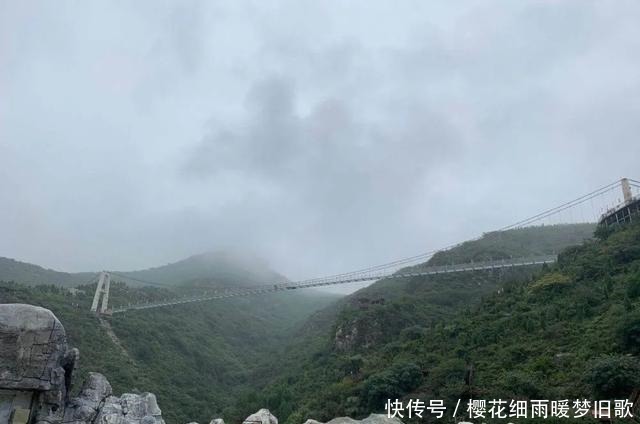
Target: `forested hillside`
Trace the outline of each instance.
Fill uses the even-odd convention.
[[[216,251],[191,256],[185,259],[165,265],[137,271],[121,272],[116,273],[130,285],[135,285],[141,281],[151,281],[169,285],[184,284],[198,285],[204,283],[208,285],[239,285],[260,284],[285,281],[285,277],[269,268],[267,264],[258,258],[225,251]]]
[[[342,299],[311,291],[297,291],[124,313],[101,323],[88,311],[95,284],[80,286],[78,295],[53,285],[29,287],[15,283],[3,283],[0,288],[0,302],[27,302],[52,309],[66,326],[72,344],[81,349],[81,367],[76,380],[89,370],[105,373],[118,392],[141,390],[156,393],[168,423],[203,422],[220,415],[233,422],[264,406],[285,422],[298,424],[309,418],[324,420],[341,415],[361,417],[383,409],[386,399],[400,397],[441,398],[449,402],[462,397],[570,397],[627,396],[630,389],[640,383],[634,379],[640,372],[635,356],[640,341],[638,308],[640,292],[640,225],[631,226],[594,238],[592,224],[537,227],[490,234],[435,255],[427,265],[453,263],[560,252],[559,262],[554,266],[381,281]],[[187,284],[167,287],[135,287],[116,281],[112,284],[111,304],[158,300],[190,292],[207,281],[193,277]],[[118,342],[109,338],[112,330]]]
[[[15,260],[10,258],[0,257],[0,281],[15,281],[24,284],[34,285],[43,284],[51,284],[70,287],[85,283],[93,277],[94,273],[68,273],[44,268],[40,266]]]
[[[271,408],[290,423],[303,422],[308,416],[320,420],[343,415],[361,417],[373,411],[382,411],[387,398],[442,398],[448,402],[472,396],[492,399],[522,397],[550,399],[584,397],[628,397],[632,388],[639,386],[640,367],[637,358],[626,354],[637,354],[640,340],[640,225],[636,224],[568,248],[594,227],[578,226],[545,227],[491,234],[434,257],[431,261],[462,261],[483,256],[487,245],[492,247],[491,257],[519,244],[522,253],[563,249],[556,265],[539,269],[535,272],[464,274],[415,279],[404,283],[381,281],[341,301],[341,307],[320,313],[324,324],[317,326],[309,323],[277,380],[263,390],[241,400],[244,405],[262,404]],[[555,243],[549,244],[545,232],[554,232]]]
[[[161,266],[135,271],[114,271],[114,279],[124,281],[130,286],[142,286],[149,282],[171,286],[186,285],[231,286],[255,284],[287,280],[284,276],[274,271],[265,263],[258,258],[225,251],[216,251],[191,256],[185,259]],[[70,287],[85,284],[94,276],[96,272],[88,272],[72,273],[46,269],[40,266],[7,258],[0,257],[0,281],[13,281],[28,285],[49,284]]]
[[[167,424],[182,424],[194,420],[207,423],[213,416],[222,416],[247,387],[262,387],[267,383],[264,371],[269,361],[279,356],[297,327],[315,311],[335,301],[335,296],[313,291],[290,292],[261,296],[228,299],[142,311],[134,311],[104,319],[102,323],[89,310],[96,284],[78,286],[79,292],[74,295],[67,289],[54,285],[27,286],[23,284],[2,282],[0,286],[0,303],[27,303],[42,306],[52,310],[65,326],[71,345],[79,348],[81,353],[80,368],[74,379],[78,384],[89,371],[101,372],[110,380],[116,392],[149,391],[156,394]],[[187,290],[180,288],[131,287],[115,281],[111,289],[110,303],[116,304],[173,297]],[[117,335],[117,344],[110,337],[109,328]]]

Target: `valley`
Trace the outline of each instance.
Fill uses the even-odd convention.
[[[594,238],[592,224],[575,224],[523,228],[491,233],[434,255],[424,266],[474,261],[518,255],[560,253],[557,265],[401,279],[381,280],[344,298],[310,289],[235,298],[124,313],[108,320],[108,329],[88,311],[95,284],[77,286],[74,295],[62,285],[27,285],[17,282],[3,282],[0,289],[2,303],[30,303],[51,309],[65,324],[71,342],[83,352],[77,379],[90,370],[107,374],[116,391],[154,391],[170,424],[193,420],[204,421],[215,415],[237,420],[265,406],[286,423],[298,423],[310,416],[323,421],[342,415],[358,417],[382,411],[386,398],[439,396],[447,401],[477,395],[514,396],[526,381],[527,396],[585,396],[597,390],[586,376],[586,365],[605,355],[628,352],[609,329],[624,326],[620,311],[634,311],[638,296],[630,296],[640,243],[640,228],[633,224],[602,238]],[[167,288],[113,281],[110,300],[115,304],[137,300],[162,299],[215,281],[227,286],[245,271],[228,268],[223,275],[230,276],[225,282],[219,273],[208,278],[210,254],[182,261],[175,269],[168,268]],[[259,274],[283,277],[271,271],[252,271]],[[473,381],[464,378],[473,369]],[[210,265],[219,272],[220,262]],[[567,386],[572,379],[582,383]],[[562,362],[562,373],[555,367]]]

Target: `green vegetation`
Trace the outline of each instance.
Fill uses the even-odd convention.
[[[8,258],[0,257],[0,281],[16,281],[22,284],[37,285],[57,285],[71,287],[85,283],[93,276],[93,273],[69,273],[46,269],[42,267]]]
[[[295,346],[300,350],[289,359],[274,382],[253,396],[254,404],[248,404],[248,411],[259,405],[268,406],[287,423],[299,423],[310,417],[321,420],[342,415],[361,417],[375,410],[382,411],[387,398],[443,399],[452,407],[459,398],[516,398],[571,399],[628,398],[632,389],[640,386],[640,366],[637,356],[640,344],[640,297],[638,293],[640,274],[640,224],[635,224],[612,231],[600,232],[602,239],[586,241],[578,246],[567,247],[573,228],[565,227],[519,230],[474,241],[434,257],[432,263],[460,262],[485,256],[487,242],[491,247],[491,257],[502,252],[500,238],[513,246],[521,236],[522,253],[565,247],[556,265],[531,272],[456,275],[417,279],[400,284],[383,280],[343,301],[334,322],[304,336]],[[556,231],[556,246],[529,242],[537,231]]]
[[[460,398],[622,398],[639,385],[640,367],[637,356],[640,352],[640,225],[636,224],[613,230],[598,232],[599,239],[591,239],[593,226],[575,225],[530,228],[489,234],[432,257],[430,265],[559,252],[558,264],[544,267],[380,281],[341,300],[299,291],[126,313],[110,322],[125,351],[110,340],[106,329],[88,310],[95,285],[81,287],[84,292],[74,296],[67,290],[52,285],[29,287],[9,282],[0,286],[0,301],[35,303],[52,309],[65,325],[72,344],[81,348],[81,375],[90,370],[105,373],[117,392],[141,390],[156,392],[168,423],[205,422],[220,414],[233,423],[262,407],[270,408],[283,422],[299,424],[309,418],[324,420],[343,415],[361,417],[382,409],[387,398],[444,399],[448,405]],[[186,286],[163,288],[138,288],[115,282],[112,287],[113,304],[161,299],[189,292],[203,284],[194,273]]]
[[[138,271],[116,271],[117,278],[125,281],[129,286],[143,286],[145,280],[170,286],[183,286],[188,285],[195,287],[203,285],[212,286],[231,286],[241,284],[251,284],[285,280],[283,276],[275,272],[259,259],[226,252],[209,252],[190,257],[170,264]],[[61,272],[7,258],[0,257],[0,281],[15,281],[22,284],[35,285],[57,285],[67,287],[73,287],[84,284],[96,274],[91,272],[73,273]]]
[[[213,416],[230,415],[229,405],[249,387],[257,387],[266,384],[264,371],[268,363],[280,355],[291,333],[315,311],[335,301],[335,296],[310,291],[281,293],[266,296],[229,299],[141,311],[132,311],[112,318],[109,323],[125,350],[125,352],[110,339],[106,329],[89,310],[96,284],[80,286],[80,292],[74,296],[68,289],[53,285],[27,286],[15,283],[0,283],[0,303],[27,303],[42,306],[52,310],[64,325],[71,345],[79,348],[81,353],[80,368],[74,378],[75,390],[88,371],[102,372],[108,378],[117,393],[147,391],[156,393],[167,424],[182,424],[194,420],[207,423]],[[116,282],[111,288],[111,301],[115,304],[161,299],[175,296],[176,289],[134,288]]]

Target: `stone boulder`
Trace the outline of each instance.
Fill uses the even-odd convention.
[[[401,420],[395,417],[390,419],[387,415],[383,414],[371,414],[366,418],[362,420],[362,424],[403,424]]]
[[[327,422],[326,424],[399,424],[403,424],[402,421],[397,418],[389,418],[383,414],[371,414],[366,418],[362,420],[356,420],[349,417],[341,417],[335,418]],[[310,419],[305,422],[305,424],[325,424],[315,420]]]
[[[18,414],[21,419],[30,419],[30,423],[39,424],[164,424],[155,396],[151,393],[133,394],[124,394],[120,397],[113,396],[112,387],[104,376],[98,373],[89,373],[77,397],[69,399],[68,395],[72,374],[79,357],[79,351],[68,347],[64,328],[52,312],[46,309],[30,305],[18,304],[0,304],[0,387],[3,391],[3,398],[0,404],[0,424],[4,423],[11,414]]]
[[[69,351],[66,340],[66,334],[62,325],[51,311],[40,307],[22,304],[0,304],[0,387],[7,389],[47,391],[59,386],[65,379],[65,363],[76,353]]]
[[[269,410],[264,408],[251,415],[246,418],[243,422],[243,424],[278,424],[278,419],[272,414],[271,414]]]
[[[108,397],[112,395],[112,389],[110,384],[102,374],[96,373],[90,373],[83,384],[78,397],[72,399],[66,404],[64,419],[64,424],[79,424],[92,423]]]
[[[96,424],[165,424],[161,416],[161,411],[157,403],[155,395],[151,393],[134,394],[126,393],[120,397],[110,396],[106,398],[104,404],[97,415]]]
[[[69,385],[79,354],[77,349],[70,349],[67,344],[65,331],[62,325],[52,312],[40,307],[22,304],[0,304],[0,389],[31,393],[35,410],[34,423],[54,423],[62,420]]]
[[[209,424],[225,424],[224,420],[221,418],[214,418],[216,419],[212,419]]]

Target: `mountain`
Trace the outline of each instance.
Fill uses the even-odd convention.
[[[396,280],[382,280],[347,297],[312,316],[293,340],[285,356],[272,364],[273,383],[240,399],[237,405],[239,412],[260,405],[268,407],[288,423],[303,422],[308,416],[323,420],[342,415],[361,417],[383,409],[387,397],[451,398],[468,396],[464,378],[471,369],[486,380],[473,393],[486,393],[499,385],[498,378],[490,380],[489,371],[500,374],[498,367],[492,365],[492,355],[527,361],[535,367],[536,359],[546,366],[554,355],[567,352],[556,339],[558,347],[551,356],[540,357],[541,352],[529,348],[526,343],[513,343],[500,335],[501,327],[508,328],[511,322],[520,323],[512,331],[522,331],[520,338],[527,338],[528,329],[537,329],[534,346],[541,348],[550,336],[542,328],[545,322],[557,330],[564,325],[579,329],[572,317],[559,306],[571,304],[572,294],[562,292],[551,313],[546,307],[551,303],[537,287],[554,286],[559,281],[573,281],[581,271],[574,269],[561,278],[556,275],[558,268],[574,266],[597,269],[606,266],[617,245],[614,237],[608,241],[593,241],[594,226],[585,224],[536,227],[484,234],[481,238],[439,253],[421,266],[464,262],[513,256],[561,253],[559,265],[478,273],[464,273]],[[587,308],[601,292],[597,281],[589,281],[589,289],[595,293],[584,294],[582,283],[571,286]],[[524,383],[534,376],[516,373],[512,378]],[[575,333],[574,337],[590,346],[598,343],[586,341],[587,335]],[[541,374],[535,375],[535,381],[544,381],[544,365],[539,365]],[[595,355],[609,351],[603,347],[591,353]],[[621,294],[615,300],[621,308],[624,299]],[[509,370],[514,362],[502,364]],[[621,282],[619,293],[627,289]],[[510,308],[513,304],[523,305],[518,309]],[[491,343],[491,349],[484,349],[485,343]],[[495,310],[496,301],[502,308]],[[549,396],[556,392],[544,391]],[[606,333],[606,326],[599,330]]]
[[[89,311],[97,283],[80,284],[87,275],[62,273],[10,260],[4,260],[2,270],[0,286],[0,303],[28,303],[50,309],[64,324],[71,345],[79,348],[81,353],[80,367],[74,378],[77,387],[89,371],[100,372],[107,376],[117,392],[148,391],[157,394],[167,424],[181,424],[195,420],[202,422],[223,414],[248,387],[265,385],[269,382],[264,371],[272,358],[281,356],[291,337],[310,315],[336,301],[338,296],[310,290],[188,304],[141,311],[131,311],[108,318],[99,319]],[[197,291],[203,285],[252,285],[267,281],[284,281],[284,277],[256,259],[235,254],[217,252],[193,256],[178,262],[146,270],[113,274],[109,302],[113,306],[134,302],[162,300]],[[164,283],[167,287],[143,286],[145,280]],[[64,287],[78,283],[73,292]]]
[[[10,258],[0,257],[0,281],[15,281],[30,285],[45,284],[53,284],[62,286],[71,287],[85,283],[96,274],[91,272],[73,273],[62,272],[44,268],[40,266],[15,260]]]
[[[121,280],[132,286],[142,286],[147,282],[170,286],[207,284],[212,286],[243,285],[286,281],[285,277],[274,271],[261,259],[232,252],[217,251],[195,255],[179,261],[165,265],[142,270],[130,271],[113,271],[112,280]],[[46,284],[53,284],[65,287],[74,287],[85,283],[95,276],[96,272],[67,273],[44,268],[33,264],[17,261],[13,259],[0,257],[0,281],[14,281],[29,285]]]
[[[216,251],[192,256],[180,261],[161,266],[138,271],[122,272],[117,272],[116,279],[124,277],[124,281],[130,284],[135,284],[138,280],[142,281],[146,280],[169,285],[196,285],[200,284],[215,285],[244,285],[287,281],[286,277],[272,270],[265,262],[258,258],[227,251]]]
[[[100,320],[89,311],[95,285],[79,286],[80,291],[73,295],[65,288],[53,285],[28,286],[17,283],[0,283],[0,303],[26,303],[50,309],[64,323],[70,345],[79,348],[81,353],[80,367],[74,377],[75,391],[90,371],[106,375],[117,393],[149,391],[155,393],[163,410],[163,416],[168,424],[183,424],[190,421],[207,422],[214,416],[227,415],[228,408],[251,386],[265,386],[269,381],[264,371],[272,359],[283,355],[283,350],[301,323],[318,310],[336,301],[336,296],[310,290],[188,304],[140,311],[133,311]],[[111,298],[116,305],[138,298],[157,299],[176,295],[167,289],[129,287],[122,283],[115,283],[111,291]]]
[[[304,422],[309,416],[323,421],[342,414],[359,418],[384,409],[386,398],[444,399],[449,406],[457,398],[541,398],[626,396],[628,388],[640,385],[637,359],[640,322],[640,223],[593,238],[593,224],[538,227],[491,233],[438,254],[424,265],[475,261],[512,256],[559,253],[557,265],[479,273],[466,273],[381,281],[341,299],[309,290],[302,290],[129,312],[100,321],[88,311],[95,284],[81,285],[76,295],[61,287],[50,285],[32,287],[17,283],[0,283],[0,302],[28,302],[50,308],[66,326],[71,343],[81,349],[79,380],[89,370],[105,373],[117,391],[151,391],[157,394],[167,424],[182,424],[189,421],[207,422],[215,415],[236,421],[265,406],[288,424]],[[176,271],[183,284],[160,287],[137,287],[115,280],[111,292],[112,304],[165,299],[195,288],[209,257],[187,258],[195,270]],[[181,269],[182,265],[170,264],[167,272]]]

